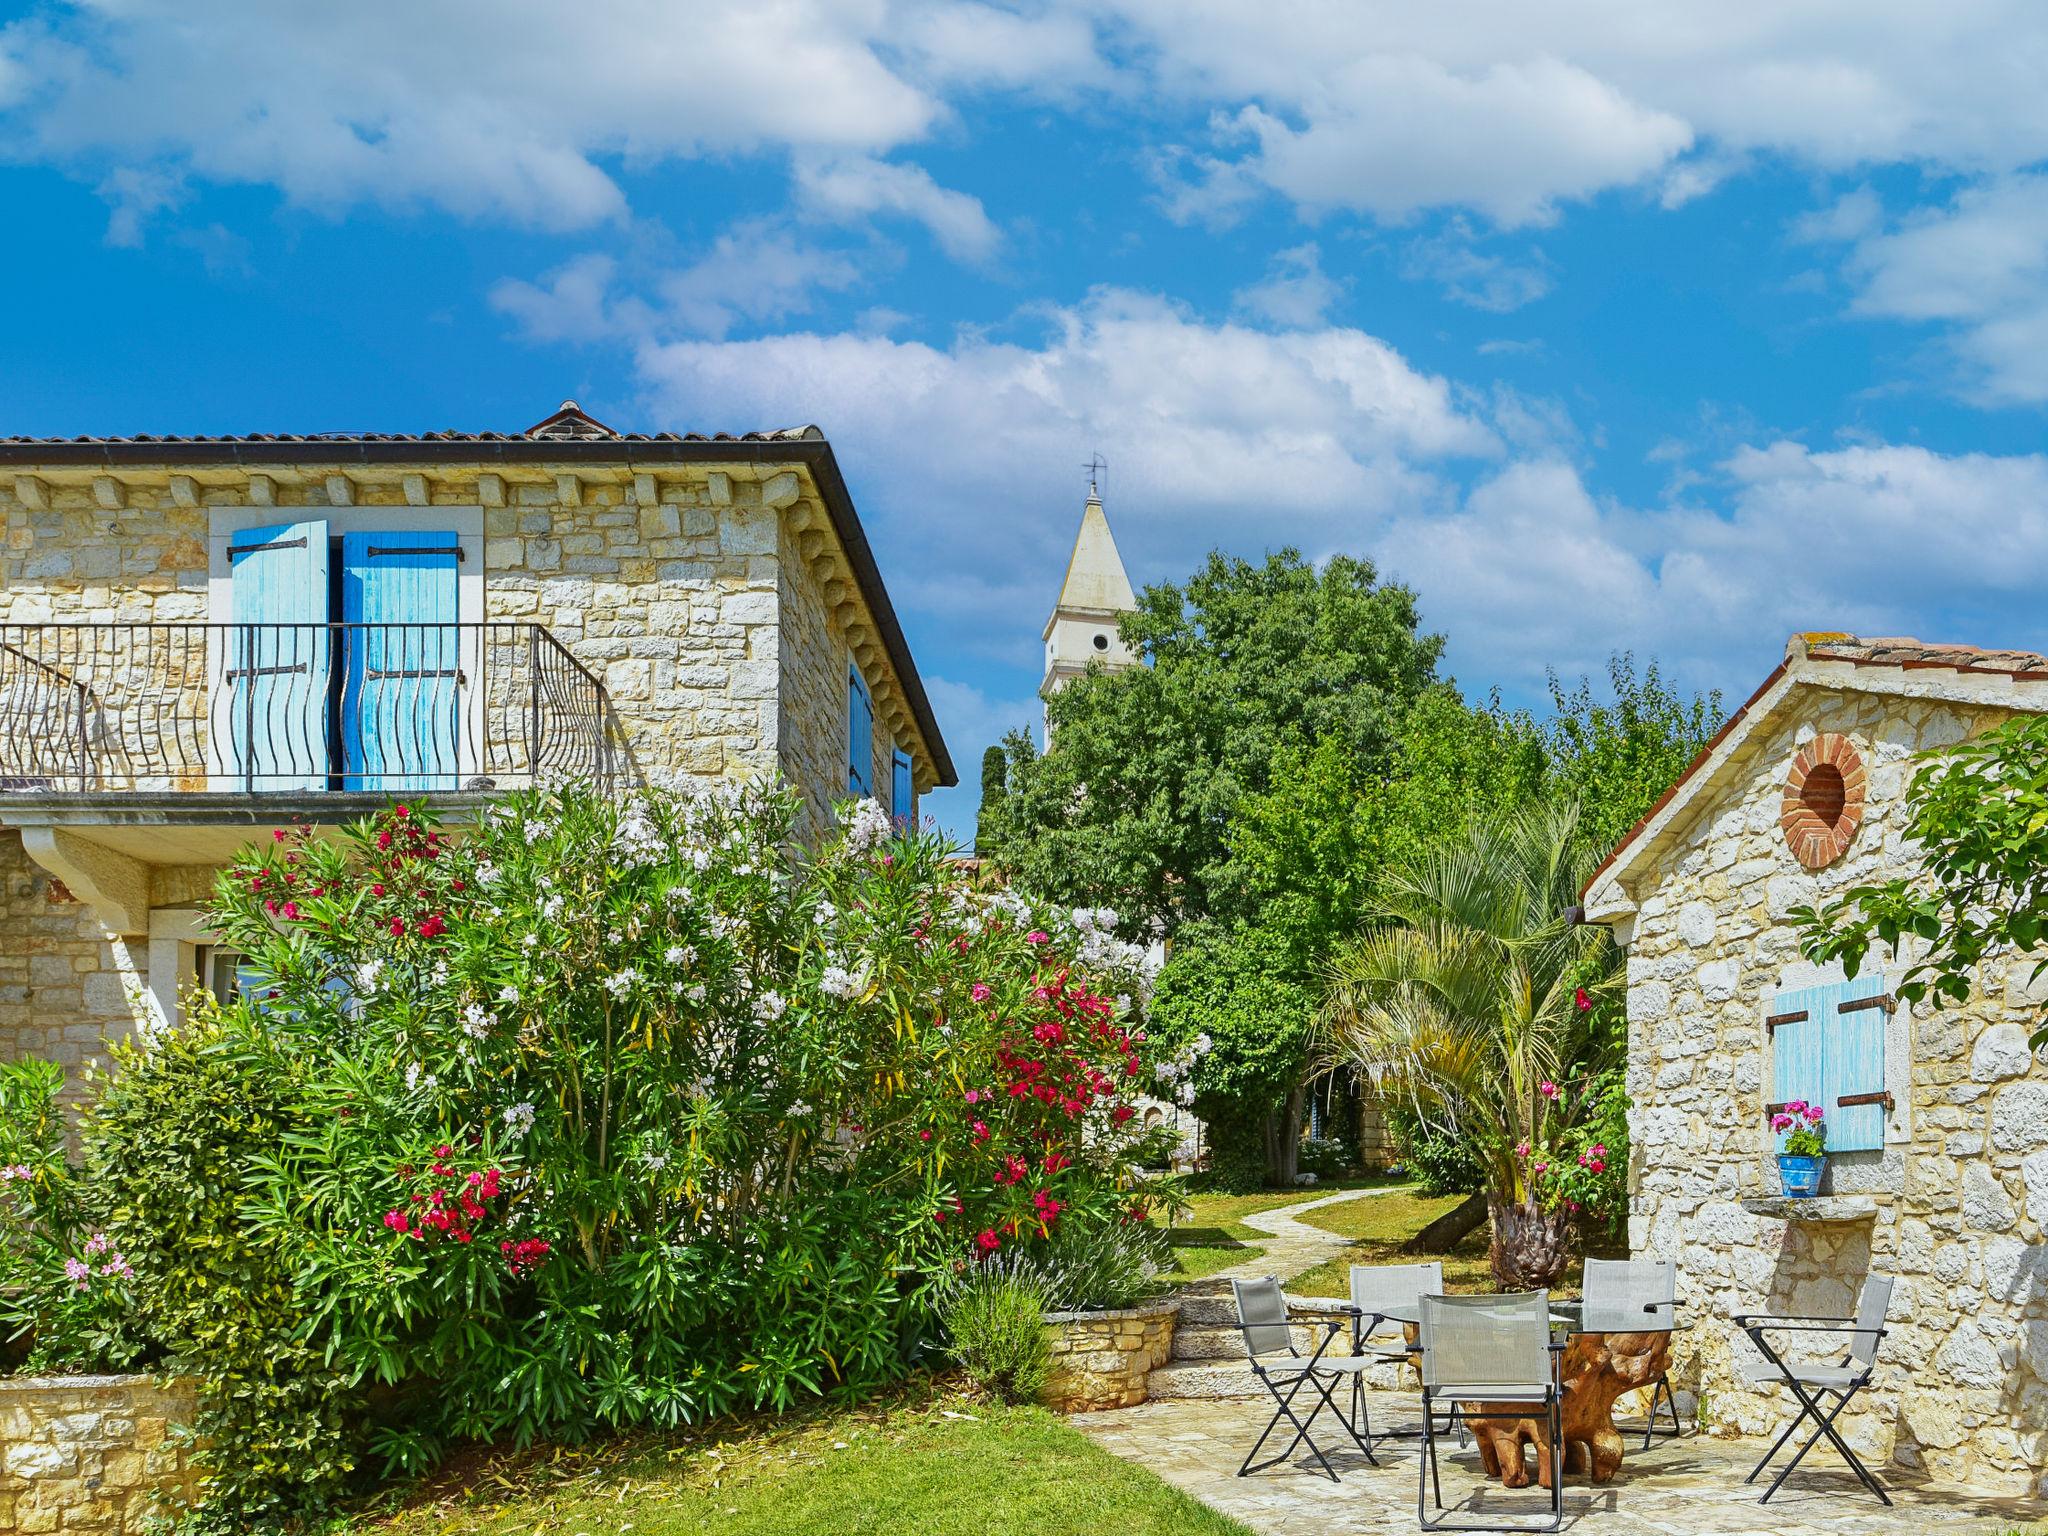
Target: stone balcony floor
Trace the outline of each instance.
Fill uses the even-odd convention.
[[[1768,1443],[1692,1436],[1655,1440],[1646,1453],[1635,1440],[1615,1481],[1600,1487],[1567,1477],[1564,1529],[1585,1536],[1980,1536],[2039,1522],[2048,1506],[2038,1500],[1991,1497],[1916,1480],[1900,1468],[1876,1469],[1894,1502],[1888,1509],[1866,1492],[1826,1445],[1817,1446],[1767,1506],[1757,1504],[1765,1482],[1746,1487],[1742,1480]],[[1235,1472],[1271,1412],[1253,1399],[1153,1401],[1139,1407],[1075,1416],[1068,1421],[1099,1443],[1261,1533],[1290,1536],[1416,1531],[1417,1442],[1382,1442],[1374,1469],[1326,1419],[1316,1426],[1318,1441],[1343,1480],[1332,1485],[1303,1448],[1290,1463],[1240,1479]],[[1445,1499],[1464,1520],[1548,1514],[1548,1495],[1536,1487],[1510,1491],[1482,1482],[1476,1451],[1446,1443],[1439,1456]],[[1375,1391],[1369,1402],[1376,1427],[1413,1424],[1417,1409],[1413,1396]],[[1276,1439],[1263,1454],[1274,1454],[1287,1442]]]

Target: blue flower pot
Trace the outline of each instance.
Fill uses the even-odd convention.
[[[1777,1158],[1784,1195],[1789,1198],[1810,1198],[1817,1195],[1826,1163],[1825,1156],[1798,1156],[1780,1153]]]

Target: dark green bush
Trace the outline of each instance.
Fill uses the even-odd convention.
[[[1486,1170],[1470,1141],[1440,1129],[1409,1110],[1389,1104],[1385,1108],[1387,1129],[1395,1144],[1404,1171],[1418,1181],[1426,1194],[1437,1197],[1474,1193],[1486,1187]]]
[[[135,1322],[166,1357],[166,1370],[198,1380],[201,1406],[195,1429],[202,1441],[231,1451],[204,1457],[210,1492],[193,1528],[224,1533],[272,1528],[319,1509],[340,1489],[355,1466],[351,1415],[359,1400],[347,1377],[302,1337],[308,1319],[293,1276],[303,1245],[291,1227],[276,1222],[251,1183],[310,1130],[302,1110],[306,1063],[280,1051],[242,1016],[199,1023],[151,1042],[114,1047],[114,1067],[83,1120],[87,1176],[106,1198],[105,1232],[134,1268]]]

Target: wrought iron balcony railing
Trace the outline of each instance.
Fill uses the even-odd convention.
[[[610,784],[627,769],[617,721],[604,686],[543,625],[494,622],[453,624],[233,624],[197,623],[0,624],[0,792],[105,793],[393,792],[503,789],[553,775]]]

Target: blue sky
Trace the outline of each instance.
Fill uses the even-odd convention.
[[[23,7],[0,20],[0,183],[11,218],[0,261],[11,303],[0,336],[0,431],[36,434],[523,427],[567,396],[622,428],[716,431],[816,421],[835,443],[967,785],[931,805],[964,834],[980,748],[1035,713],[1040,634],[1078,518],[1090,453],[1108,458],[1107,507],[1136,581],[1181,576],[1210,548],[1364,552],[1417,590],[1462,685],[1535,700],[1546,668],[1596,672],[1617,648],[1657,657],[1682,683],[1744,695],[1798,628],[2047,648],[2048,156],[2048,12],[2022,0],[1947,5],[1460,0],[1425,7],[1372,0],[740,0],[276,5],[257,0],[108,0]]]

